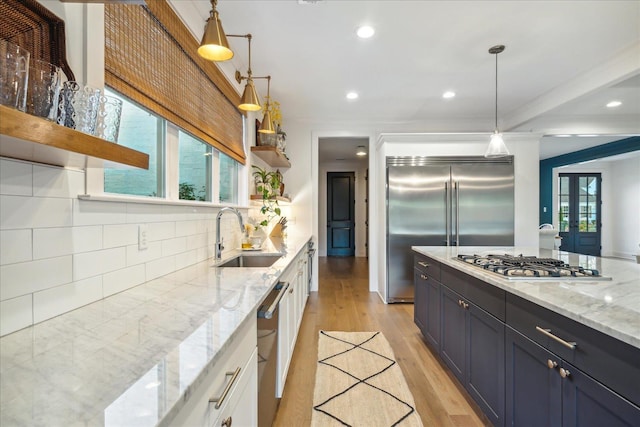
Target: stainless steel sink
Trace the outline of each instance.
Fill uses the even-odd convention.
[[[226,261],[220,264],[215,264],[214,267],[268,267],[272,265],[279,259],[283,256],[279,254],[274,254],[248,255],[240,255],[236,257]]]

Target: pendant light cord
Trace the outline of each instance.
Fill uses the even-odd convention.
[[[496,133],[498,130],[498,123],[497,119],[498,115],[498,53],[496,53],[495,56],[495,70],[496,68],[495,75],[495,127],[494,129]]]

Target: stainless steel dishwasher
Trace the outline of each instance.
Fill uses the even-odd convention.
[[[258,427],[271,427],[278,405],[276,394],[277,358],[279,304],[289,287],[289,283],[278,282],[259,308],[257,314],[258,378]]]

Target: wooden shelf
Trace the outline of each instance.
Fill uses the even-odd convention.
[[[268,165],[272,167],[289,168],[292,166],[289,161],[282,152],[278,151],[276,147],[270,146],[251,146],[251,152],[268,164]]]
[[[8,107],[0,105],[0,156],[59,166],[79,168],[96,167],[127,168],[131,167],[145,169],[149,167],[149,155],[57,124],[42,118],[30,115]]]
[[[280,203],[284,203],[286,204],[291,202],[292,201],[288,198],[279,196],[276,196],[275,199]],[[255,201],[262,202],[263,199],[261,195],[250,195],[250,199],[251,201]]]

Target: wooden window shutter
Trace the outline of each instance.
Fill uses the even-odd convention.
[[[241,98],[216,65],[198,57],[196,50],[199,44],[165,0],[154,0],[145,5],[105,4],[105,82],[109,86],[243,164],[246,159],[243,143],[243,126],[242,113],[236,108]]]

